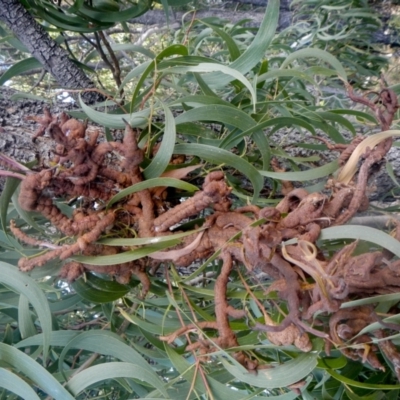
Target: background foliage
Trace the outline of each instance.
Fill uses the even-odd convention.
[[[121,60],[120,79],[104,81],[107,90],[121,106],[108,112],[79,102],[81,109],[70,113],[75,116],[88,118],[108,129],[124,128],[123,118],[142,129],[141,143],[149,143],[144,169],[146,179],[158,178],[167,167],[173,154],[193,155],[192,164],[202,163],[201,170],[190,178],[196,186],[209,171],[223,168],[238,206],[252,202],[260,206],[277,204],[282,179],[296,182],[318,191],[338,165],[324,158],[325,145],[305,138],[320,134],[335,143],[347,143],[361,129],[372,133],[377,129],[375,120],[366,112],[352,108],[343,89],[343,81],[352,81],[356,86],[365,87],[376,81],[388,62],[369,43],[370,31],[381,24],[363,2],[302,1],[298,11],[298,19],[309,19],[277,35],[279,1],[271,0],[259,30],[249,29],[244,22],[224,25],[218,20],[192,20],[167,36],[156,49],[127,43],[126,21],[146,10],[147,3],[130,4],[113,1],[88,3],[78,0],[66,10],[52,2],[27,2],[32,13],[62,42],[64,36],[122,27],[111,49],[126,52],[136,65]],[[150,293],[144,300],[140,299],[141,286],[134,278],[127,286],[108,280],[106,276],[89,274],[70,285],[58,279],[59,263],[53,261],[29,274],[22,274],[16,267],[19,257],[37,254],[38,250],[19,243],[9,234],[8,225],[13,218],[30,233],[56,242],[63,239],[39,215],[22,212],[16,200],[17,180],[9,179],[0,199],[1,229],[0,322],[2,342],[0,346],[0,379],[4,398],[46,399],[101,398],[243,399],[273,397],[280,399],[367,399],[397,399],[400,387],[389,367],[385,373],[348,360],[336,349],[327,358],[320,338],[313,339],[313,352],[301,353],[294,346],[279,347],[271,344],[263,334],[253,331],[246,320],[232,322],[239,338],[240,348],[273,365],[253,376],[232,359],[228,351],[220,350],[203,363],[184,351],[185,342],[178,338],[172,347],[159,340],[159,336],[173,332],[184,323],[214,319],[213,286],[222,264],[213,258],[184,272],[167,263],[165,270],[152,276]],[[17,62],[0,79],[2,83],[31,68],[18,41],[3,29],[2,52]],[[230,303],[251,309],[255,319],[263,316],[243,285],[239,272],[235,270],[229,284]],[[79,45],[69,45],[72,54],[87,71],[89,62],[99,59],[99,50],[89,46],[80,54],[74,53]],[[385,310],[397,304],[399,295],[395,294],[376,299],[377,310]],[[262,287],[249,276],[244,276],[257,299],[267,303]],[[344,236],[338,235],[325,243],[324,250],[328,252],[343,244]],[[271,157],[278,157],[288,172],[271,171]],[[153,156],[151,150],[159,141],[163,150]],[[366,246],[376,247],[377,237],[370,237]],[[300,381],[299,388],[286,388]]]

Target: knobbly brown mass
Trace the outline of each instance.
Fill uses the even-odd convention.
[[[105,273],[126,284],[134,274],[141,281],[144,296],[150,288],[149,267],[170,261],[183,268],[219,252],[222,268],[215,282],[215,321],[205,321],[183,327],[161,339],[170,343],[183,334],[198,332],[198,340],[186,348],[204,355],[214,350],[216,346],[228,349],[239,345],[237,337],[230,324],[231,319],[246,318],[248,311],[235,309],[230,304],[226,289],[233,268],[245,268],[249,275],[261,270],[270,278],[264,285],[265,295],[274,291],[287,306],[287,311],[280,323],[275,323],[269,316],[264,304],[258,303],[264,314],[264,323],[256,323],[253,329],[265,332],[271,342],[277,345],[293,344],[303,351],[311,351],[310,335],[324,338],[327,353],[333,345],[338,347],[347,357],[369,363],[375,368],[385,369],[374,351],[377,346],[393,362],[396,373],[400,375],[400,357],[395,346],[384,338],[400,328],[397,324],[384,323],[371,306],[341,309],[342,304],[351,299],[396,292],[400,286],[400,262],[379,251],[353,256],[357,242],[347,244],[335,254],[329,255],[320,250],[316,242],[322,228],[344,224],[359,211],[368,208],[366,189],[372,166],[379,164],[391,146],[391,139],[387,139],[365,153],[360,161],[357,176],[347,186],[333,180],[323,193],[310,193],[301,188],[294,189],[286,184],[285,195],[276,207],[260,208],[254,205],[232,209],[231,188],[226,184],[223,171],[212,172],[205,177],[202,188],[191,197],[169,209],[162,206],[166,192],[143,190],[126,197],[107,208],[106,204],[117,192],[143,180],[140,166],[144,158],[143,150],[137,146],[137,133],[127,123],[123,142],[98,142],[99,131],[88,132],[86,125],[63,114],[57,117],[47,111],[43,117],[34,118],[40,124],[34,139],[46,133],[55,141],[54,158],[47,167],[16,171],[18,164],[2,155],[3,174],[22,179],[19,197],[20,206],[25,210],[39,212],[70,240],[58,245],[30,237],[12,221],[10,228],[15,237],[26,244],[47,248],[47,252],[32,258],[22,258],[19,263],[21,271],[29,271],[55,258],[64,261],[60,276],[72,282],[86,271]],[[101,237],[153,237],[171,234],[171,229],[189,218],[197,218],[204,209],[209,209],[201,232],[187,236],[179,246],[132,262],[100,267],[69,260],[74,255],[111,255],[126,251],[124,247],[108,246],[97,243]],[[369,107],[375,114],[383,129],[389,128],[398,105],[396,96],[388,89],[383,89],[373,101],[367,96],[356,96],[349,87],[350,98]],[[62,213],[54,202],[57,197],[68,201],[79,198],[81,207],[76,208],[71,218]],[[356,138],[347,146],[329,145],[332,150],[340,151],[340,164],[344,165],[356,146],[364,138]],[[250,370],[258,369],[258,363],[245,352],[233,352],[234,357]],[[371,322],[380,322],[379,329],[354,337]],[[203,329],[214,329],[218,334],[211,341],[204,339]],[[110,154],[117,155],[112,163],[107,161]],[[295,239],[294,244],[283,245],[288,239]],[[369,345],[374,338],[380,339],[379,344]],[[400,238],[400,228],[396,227],[395,237]],[[275,161],[274,168],[280,168]]]

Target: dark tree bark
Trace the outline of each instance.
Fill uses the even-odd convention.
[[[79,67],[70,60],[67,51],[58,45],[34,19],[30,13],[16,0],[0,0],[0,18],[27,48],[30,52],[57,81],[62,87],[70,89],[78,89],[95,88],[94,84],[84,73]],[[105,99],[96,92],[86,92],[81,95],[87,103],[92,103]]]

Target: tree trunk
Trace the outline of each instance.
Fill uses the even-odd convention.
[[[84,73],[81,69],[70,60],[67,51],[60,47],[35,20],[29,12],[16,0],[0,0],[0,18],[27,48],[29,51],[58,82],[60,86],[69,89],[78,89],[95,88],[94,84]],[[81,95],[87,103],[91,103],[104,100],[104,97],[95,92],[86,92]]]

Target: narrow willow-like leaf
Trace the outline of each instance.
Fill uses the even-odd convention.
[[[316,58],[326,62],[330,64],[336,71],[339,77],[340,77],[345,81],[347,81],[347,74],[344,68],[338,59],[331,54],[323,50],[315,48],[305,48],[307,49],[302,49],[288,55],[281,65],[280,69],[284,69],[286,67],[295,60],[302,58]]]
[[[289,69],[287,70],[272,70],[258,76],[257,79],[257,83],[265,82],[276,79],[283,78],[291,78],[289,79],[297,78],[302,81],[306,81],[315,86],[315,82],[313,78],[306,73],[305,72],[294,69]]]
[[[165,126],[161,144],[159,149],[149,165],[144,169],[143,174],[145,179],[157,178],[163,173],[170,162],[175,144],[176,138],[176,130],[174,117],[168,106],[161,101],[164,110]]]
[[[80,332],[75,330],[63,330],[61,331],[53,331],[51,334],[50,340],[49,342],[50,346],[56,346],[63,347],[67,345],[74,337],[80,334]],[[19,348],[34,346],[38,346],[42,345],[43,341],[43,333],[36,335],[20,341],[13,346]]]
[[[210,24],[203,20],[199,20],[199,22],[209,27],[215,31],[223,40],[228,50],[230,55],[231,61],[233,61],[240,57],[240,51],[235,41],[228,33],[221,29],[211,24]]]
[[[83,110],[90,119],[99,124],[107,127],[114,128],[122,129],[126,127],[124,120],[128,121],[131,127],[136,127],[144,125],[148,122],[148,117],[150,113],[149,109],[142,110],[135,113],[127,114],[114,114],[99,112],[88,106],[84,102],[79,95],[79,101],[81,106]]]
[[[388,294],[369,297],[367,298],[350,301],[341,304],[341,308],[346,308],[357,307],[362,305],[371,304],[378,304],[384,302],[396,301],[400,301],[400,293],[391,293],[393,294]]]
[[[340,115],[352,115],[358,118],[358,119],[362,119],[376,124],[378,123],[376,119],[373,115],[361,111],[348,109],[333,109],[335,110],[330,110],[331,113],[339,114]]]
[[[33,323],[29,307],[29,302],[26,296],[21,293],[20,297],[18,309],[18,327],[21,333],[21,338],[25,338],[36,335],[37,331]]]
[[[220,147],[228,149],[233,147],[238,140],[247,136],[249,136],[255,132],[270,126],[274,126],[278,128],[286,126],[290,126],[297,125],[306,129],[315,135],[315,130],[313,126],[309,123],[300,118],[294,117],[277,117],[260,123],[251,128],[244,131],[239,134],[232,135],[228,135],[221,143]]]
[[[7,178],[0,197],[0,213],[1,227],[4,233],[6,234],[8,228],[7,223],[7,215],[9,204],[13,194],[17,188],[20,183],[20,179],[10,178]]]
[[[85,16],[94,21],[98,24],[101,23],[120,23],[124,21],[128,21],[137,17],[141,15],[149,9],[149,3],[145,2],[139,2],[131,7],[122,10],[111,12],[104,12],[104,10],[99,9],[90,6],[85,2],[81,8],[80,6],[79,13]]]
[[[319,240],[356,239],[358,239],[367,241],[378,245],[390,251],[398,257],[400,257],[400,242],[386,233],[380,230],[366,226],[350,225],[346,225],[344,226],[336,226],[323,229],[320,235]]]
[[[48,371],[30,357],[21,351],[13,347],[3,343],[0,343],[0,360],[6,362],[14,368],[20,371],[41,388],[41,390],[48,394],[56,400],[74,400],[74,398]]]
[[[70,258],[81,263],[100,266],[104,266],[121,264],[132,261],[137,260],[146,256],[154,252],[168,248],[176,245],[180,243],[181,240],[175,239],[147,246],[142,248],[120,253],[119,254],[103,256],[75,256]]]
[[[258,170],[245,160],[226,150],[205,145],[191,143],[193,144],[179,144],[175,146],[174,154],[181,154],[197,156],[215,165],[222,164],[226,164],[231,166],[238,170],[248,177],[251,182],[252,182],[254,190],[253,199],[257,198],[263,186],[263,179]]]
[[[326,371],[335,379],[349,386],[367,389],[374,390],[395,390],[400,389],[400,384],[394,385],[385,384],[369,383],[362,382],[353,380],[343,375],[342,375],[335,371],[331,369],[327,369]]]
[[[97,353],[117,358],[122,361],[136,365],[145,371],[151,377],[153,381],[158,381],[158,383],[162,388],[162,383],[152,368],[142,356],[138,352],[128,345],[116,334],[108,331],[98,330],[84,332],[73,338],[64,348],[60,356],[59,366],[61,370],[66,354],[72,349],[83,349],[90,352]]]
[[[23,399],[31,399],[33,400],[40,399],[36,393],[31,387],[31,386],[18,376],[10,371],[4,368],[0,368],[0,387],[1,387],[14,393],[19,396]]]
[[[220,72],[231,76],[235,79],[239,81],[247,88],[251,95],[255,113],[256,95],[255,91],[252,85],[244,76],[244,75],[234,69],[220,64],[210,63],[202,63],[196,66],[178,67],[173,67],[169,68],[164,72],[173,73],[180,73],[182,74],[190,72],[198,73],[201,72],[205,72],[222,71]]]
[[[324,111],[318,112],[318,116],[319,115],[325,120],[329,120],[337,123],[342,125],[350,131],[354,136],[356,135],[356,131],[353,125],[348,120],[337,113],[333,113]]]
[[[293,360],[284,363],[273,368],[263,370],[259,370],[257,375],[247,373],[249,372],[243,373],[241,369],[231,364],[226,360],[221,358],[222,363],[229,372],[239,380],[254,386],[269,389],[280,388],[285,387],[301,380],[314,370],[317,364],[318,354],[317,352],[310,352],[301,354]]]
[[[71,285],[77,294],[78,294],[83,298],[91,302],[100,304],[105,303],[109,303],[119,299],[125,295],[129,292],[129,287],[124,290],[116,291],[112,292],[103,290],[93,287],[89,281],[81,278],[72,283]]]
[[[198,107],[206,105],[219,104],[237,109],[233,104],[218,97],[214,95],[192,95],[186,96],[178,99],[171,103],[172,106],[178,104],[185,104],[191,107]]]
[[[97,242],[103,244],[110,246],[136,246],[150,244],[161,243],[173,239],[180,239],[187,236],[197,233],[203,230],[203,228],[193,230],[186,232],[180,233],[164,236],[144,238],[129,239],[102,239]]]
[[[164,384],[158,379],[148,373],[148,371],[136,365],[126,362],[109,362],[107,363],[93,366],[84,370],[76,375],[68,382],[67,387],[75,396],[77,395],[90,386],[102,381],[110,379],[123,378],[128,378],[140,380],[159,390],[168,398],[168,394],[164,388]]]
[[[243,131],[251,129],[257,125],[253,118],[241,110],[239,109],[222,105],[211,105],[190,110],[182,114],[176,118],[176,124],[198,121],[209,121],[218,122],[238,128]],[[270,160],[269,155],[269,146],[266,137],[262,130],[255,130],[253,133],[253,138],[256,143],[261,155],[263,162],[263,168],[268,168]],[[235,132],[227,136],[231,138],[231,145],[236,145],[243,140],[241,137],[235,139]]]
[[[32,57],[23,60],[16,63],[5,72],[5,73],[1,75],[0,80],[0,85],[2,85],[7,81],[13,78],[13,77],[38,68],[43,68],[42,64],[36,59],[36,58]]]
[[[306,171],[286,172],[279,173],[270,171],[258,171],[263,176],[279,180],[296,181],[306,181],[321,178],[329,175],[338,170],[339,166],[337,160],[334,161],[323,166],[310,169]]]
[[[46,362],[49,346],[50,337],[52,329],[52,322],[50,310],[48,302],[43,292],[34,280],[25,274],[22,273],[13,266],[4,262],[0,261],[0,267],[1,273],[0,278],[0,282],[7,285],[20,294],[24,294],[35,309],[36,313],[38,316],[43,332],[43,360]]]
[[[250,45],[242,55],[229,65],[229,66],[244,75],[257,65],[263,58],[274,37],[278,23],[279,15],[279,10],[280,0],[269,0],[264,17],[256,36]],[[229,83],[233,78],[230,77],[221,73],[212,73],[203,79],[211,87],[222,87]]]
[[[125,189],[120,191],[117,195],[113,196],[107,205],[109,207],[123,198],[129,195],[143,190],[152,188],[157,187],[162,187],[166,186],[169,187],[173,187],[191,192],[197,191],[199,189],[193,185],[188,183],[174,178],[163,177],[161,178],[155,178],[140,182]]]

